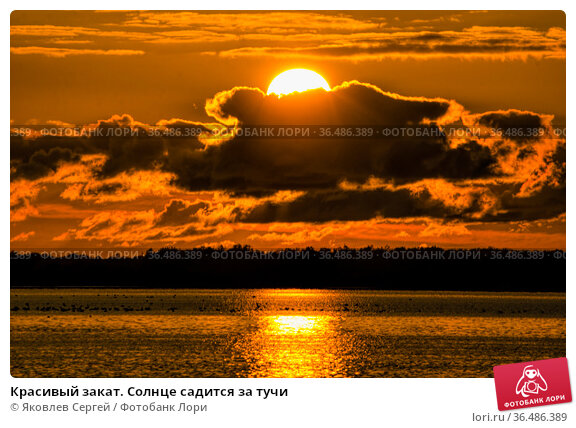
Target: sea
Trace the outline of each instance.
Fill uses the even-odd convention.
[[[11,375],[20,378],[102,377],[295,378],[369,377],[374,378],[461,378],[492,377],[496,365],[566,356],[566,299],[563,293],[475,292],[297,289],[119,289],[78,288],[48,289],[19,288],[11,290]]]

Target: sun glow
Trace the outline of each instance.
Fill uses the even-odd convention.
[[[280,96],[290,94],[294,92],[302,92],[313,89],[323,89],[327,91],[331,89],[326,80],[319,74],[313,71],[306,69],[292,69],[279,74],[271,83],[267,92],[268,95],[273,94]]]

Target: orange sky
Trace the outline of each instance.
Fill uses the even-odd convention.
[[[158,12],[16,11],[11,14],[11,126],[71,124],[86,128],[143,128],[160,123],[167,129],[190,124],[205,128],[238,122],[240,126],[321,124],[363,126],[461,125],[510,129],[520,127],[539,130],[535,137],[419,139],[256,139],[204,140],[196,138],[113,138],[47,137],[11,138],[11,235],[13,248],[230,245],[238,243],[264,248],[291,246],[435,245],[453,247],[565,248],[565,140],[554,136],[551,129],[565,126],[565,15],[561,12],[401,12]],[[273,77],[291,68],[308,68],[325,76],[333,91],[275,98],[264,94]]]

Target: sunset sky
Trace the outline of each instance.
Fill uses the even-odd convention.
[[[343,138],[333,139],[167,138],[11,137],[11,248],[144,247],[248,244],[258,248],[386,245],[395,246],[435,245],[449,247],[565,248],[565,140],[554,135],[551,129],[565,126],[565,17],[562,12],[370,11],[330,12],[162,12],[16,11],[11,14],[11,127],[66,124],[86,128],[130,128],[198,126],[207,130],[224,126],[323,125],[400,127],[418,125],[538,129],[538,136],[491,138]],[[297,68],[311,69],[325,78],[332,91],[319,89],[281,97],[266,94],[271,81],[282,72]]]

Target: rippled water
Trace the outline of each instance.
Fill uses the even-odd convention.
[[[436,377],[490,377],[493,365],[565,356],[565,295],[532,293],[457,293],[330,290],[105,290],[101,289],[35,290],[14,289],[11,293],[11,373],[17,377]]]

